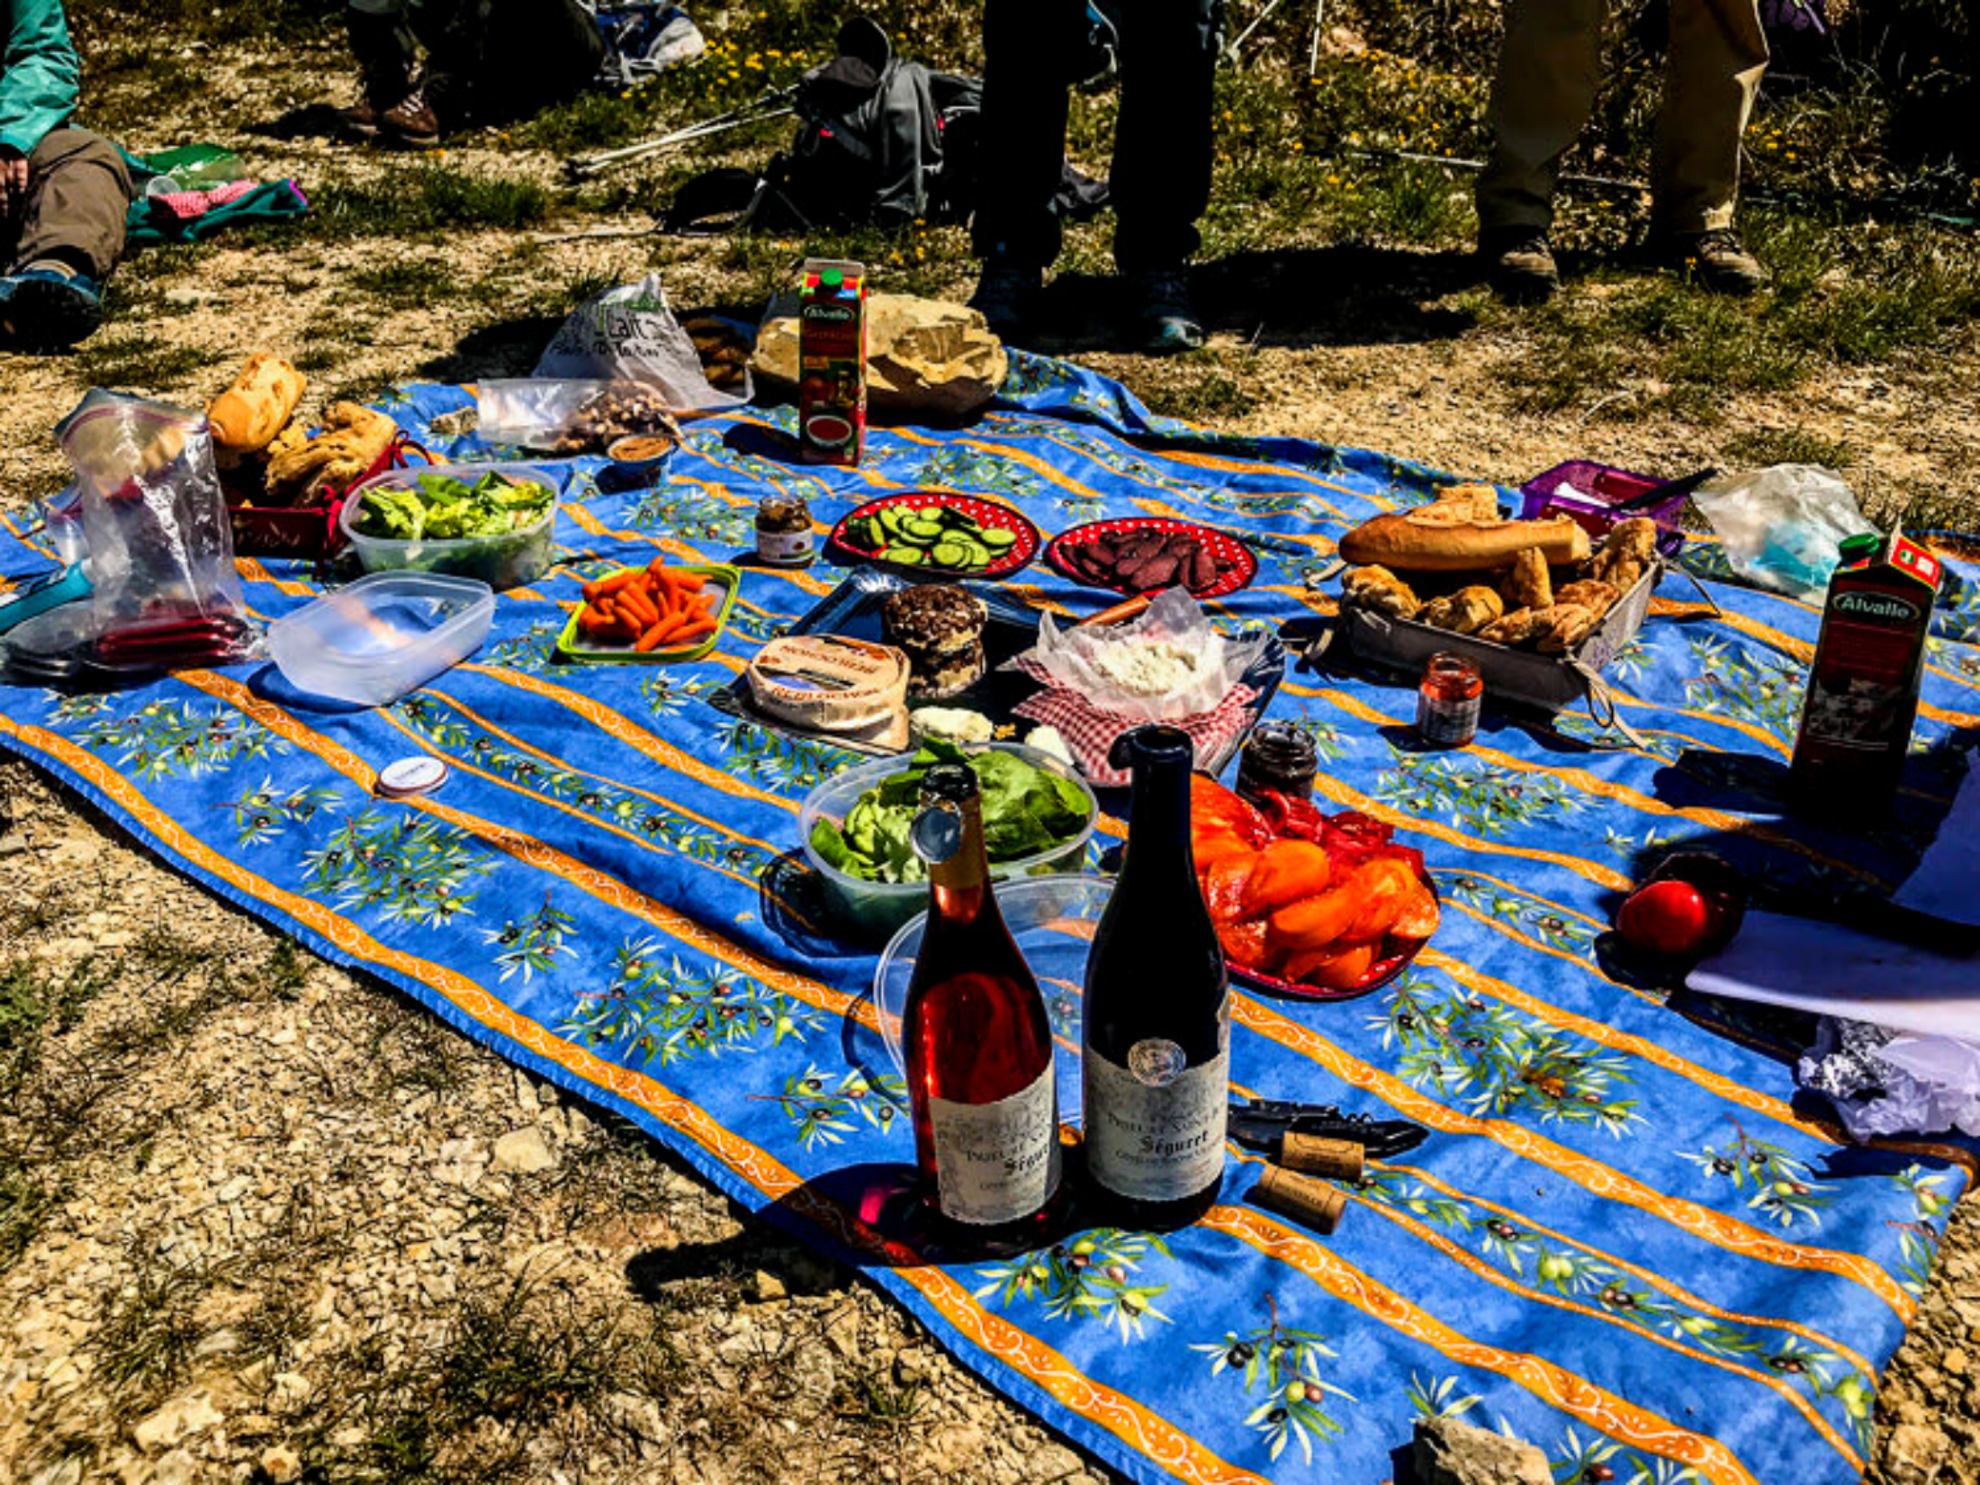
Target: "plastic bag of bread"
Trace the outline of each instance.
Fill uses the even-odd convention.
[[[1008,360],[1002,345],[979,312],[959,304],[905,295],[874,293],[867,300],[869,415],[878,421],[952,421],[969,415],[992,400],[1007,375]],[[798,323],[793,302],[775,302],[759,331],[753,365],[766,390],[794,397],[798,376]]]
[[[657,392],[674,411],[727,409],[748,401],[746,385],[739,393],[720,389],[710,383],[695,343],[670,311],[660,276],[651,273],[640,281],[604,290],[571,313],[543,353],[531,375],[540,378],[636,382]]]

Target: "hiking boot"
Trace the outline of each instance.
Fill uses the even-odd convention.
[[[441,142],[441,124],[438,116],[422,91],[416,90],[378,116],[378,136],[382,142],[407,148],[424,149],[437,147]]]
[[[1187,268],[1180,266],[1163,269],[1143,270],[1126,275],[1132,327],[1138,348],[1149,354],[1170,354],[1203,346],[1206,337],[1189,297]]]
[[[1712,292],[1737,296],[1751,295],[1767,285],[1770,277],[1761,263],[1745,248],[1735,230],[1726,227],[1695,234],[1673,234],[1652,241],[1652,256],[1666,267],[1694,278],[1700,285]]]
[[[1015,343],[1029,337],[1043,287],[1043,270],[1022,268],[1000,263],[986,263],[977,288],[967,303],[984,315],[990,329],[1000,340]]]
[[[366,141],[377,137],[382,116],[402,104],[417,87],[412,36],[398,15],[378,15],[348,7],[346,15],[350,48],[359,68],[359,100],[351,106],[337,111],[338,121],[347,136]]]
[[[64,349],[81,341],[97,329],[102,319],[101,289],[91,277],[62,268],[37,265],[0,280],[0,323],[19,344],[37,350]]]
[[[1478,253],[1494,291],[1513,303],[1539,303],[1550,297],[1559,287],[1558,271],[1546,232],[1529,226],[1486,229],[1479,236]]]

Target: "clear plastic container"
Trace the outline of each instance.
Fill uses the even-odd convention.
[[[376,573],[361,578],[274,622],[267,633],[267,647],[285,679],[299,691],[366,706],[385,706],[476,652],[486,637],[495,611],[492,589],[481,581],[422,573]]]
[[[1112,878],[1086,875],[1044,875],[1009,883],[998,890],[998,906],[1018,947],[1041,988],[1054,1037],[1056,1080],[1061,1121],[1076,1126],[1080,1123],[1082,1096],[1079,1049],[1081,1045],[1081,989],[1091,942],[1114,886]],[[923,908],[888,942],[875,975],[873,1000],[880,1037],[896,1069],[906,1072],[901,1030],[908,990],[927,925],[927,913]]]
[[[436,476],[461,480],[471,485],[489,473],[543,485],[556,495],[558,482],[542,467],[518,463],[479,462],[412,466],[386,471],[351,491],[339,515],[339,524],[367,572],[410,570],[478,579],[498,591],[531,582],[549,567],[554,556],[553,533],[557,506],[555,500],[537,524],[491,536],[411,541],[367,535],[357,529],[368,491],[416,488],[421,479]]]
[[[912,754],[897,754],[847,768],[814,789],[801,804],[798,825],[804,859],[822,880],[825,898],[835,917],[848,929],[871,939],[885,939],[927,906],[928,883],[875,883],[843,872],[826,863],[812,844],[813,828],[821,818],[840,825],[862,795],[910,766]],[[1099,814],[1091,789],[1070,764],[1042,751],[1013,743],[999,743],[966,749],[971,753],[994,750],[1012,753],[1033,766],[1072,780],[1086,799],[1086,825],[1075,837],[1049,850],[991,866],[992,880],[1043,874],[1079,872]]]

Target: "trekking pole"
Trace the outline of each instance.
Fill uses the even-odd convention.
[[[795,85],[769,90],[753,99],[715,116],[661,136],[616,149],[567,158],[564,163],[567,175],[575,181],[602,173],[613,166],[649,156],[698,139],[793,113],[791,106],[767,107],[793,96]]]

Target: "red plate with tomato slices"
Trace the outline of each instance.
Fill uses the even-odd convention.
[[[1246,586],[1257,576],[1258,558],[1244,542],[1225,532],[1188,521],[1163,517],[1128,517],[1085,523],[1059,534],[1045,548],[1045,560],[1054,570],[1073,581],[1130,595],[1155,592],[1179,583],[1199,599],[1219,598]],[[1201,549],[1214,572],[1208,581],[1199,583],[1176,574],[1145,584],[1116,574],[1110,565],[1096,566],[1089,557],[1100,550],[1096,542],[1119,546],[1123,540],[1144,535],[1173,540],[1185,539]]]
[[[1239,984],[1294,998],[1333,1002],[1357,998],[1389,984],[1415,959],[1437,926],[1441,911],[1438,895],[1418,852],[1392,843],[1390,827],[1352,811],[1326,818],[1310,801],[1265,795],[1262,810],[1201,776],[1194,785],[1192,835],[1205,899],[1224,945],[1229,974]]]

